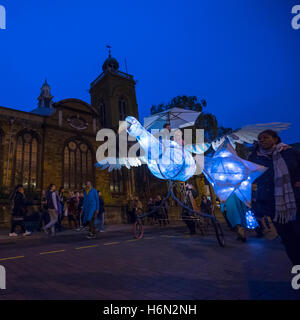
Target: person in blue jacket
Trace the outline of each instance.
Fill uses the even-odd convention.
[[[84,222],[85,224],[89,223],[89,235],[87,236],[89,239],[93,239],[97,237],[96,236],[95,221],[99,212],[99,198],[97,190],[93,187],[91,182],[87,181],[86,185],[86,189],[84,193],[83,208],[84,218]]]
[[[246,232],[245,234],[246,222],[245,215],[248,210],[249,210],[247,206],[234,194],[236,193],[232,193],[228,199],[227,198],[226,202],[221,204],[221,210],[229,222],[232,228],[236,231],[237,235],[237,240],[241,240],[242,242],[246,242]]]

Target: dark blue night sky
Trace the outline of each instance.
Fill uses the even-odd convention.
[[[293,30],[291,26],[291,8],[300,1],[275,0],[188,0],[182,1],[170,0],[104,1],[100,0],[66,1],[0,0],[0,4],[5,6],[7,11],[7,30],[0,30],[0,106],[29,111],[36,107],[41,85],[47,77],[56,101],[66,98],[78,98],[90,102],[88,90],[90,84],[101,72],[102,63],[107,57],[106,44],[112,45],[112,55],[120,62],[121,70],[125,69],[125,56],[128,64],[128,71],[138,80],[136,88],[141,119],[148,115],[152,104],[167,102],[174,96],[184,94],[206,99],[208,103],[207,110],[217,116],[220,125],[236,128],[246,124],[279,121],[292,122],[292,128],[282,135],[286,143],[299,142],[300,94],[299,78],[300,72],[300,30]]]

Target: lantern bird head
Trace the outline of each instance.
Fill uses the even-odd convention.
[[[166,179],[184,181],[188,180],[196,172],[196,164],[190,152],[185,152],[182,147],[175,142],[168,139],[159,140],[142,126],[137,119],[131,116],[127,116],[123,125],[122,123],[122,129],[127,129],[128,134],[137,139],[141,147],[145,153],[145,157],[148,167],[152,174],[161,179]]]

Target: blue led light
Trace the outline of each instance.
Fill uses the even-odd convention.
[[[246,221],[246,225],[248,229],[255,229],[257,226],[258,228],[258,224],[252,211],[250,210],[248,210],[245,215]]]

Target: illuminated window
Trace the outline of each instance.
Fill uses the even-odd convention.
[[[17,138],[17,143],[15,163],[16,163],[15,178],[15,184],[23,184],[24,188],[28,190],[35,189],[37,185],[38,165],[38,142],[36,137],[33,133],[29,132],[25,132]]]
[[[82,188],[87,180],[94,181],[93,170],[92,151],[89,146],[81,141],[77,140],[72,140],[65,146],[64,151],[64,188],[71,190],[78,190]]]

